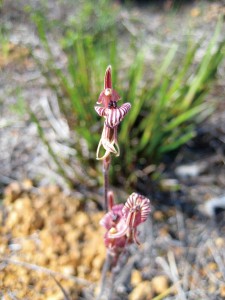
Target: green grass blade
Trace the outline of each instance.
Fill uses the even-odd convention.
[[[195,131],[191,131],[187,133],[182,135],[175,141],[170,143],[170,144],[163,146],[162,146],[158,149],[159,153],[164,154],[162,153],[168,152],[174,150],[178,148],[189,141],[189,140],[193,139],[196,135]]]
[[[190,121],[195,116],[200,113],[207,108],[208,105],[204,104],[194,107],[188,110],[174,118],[165,126],[164,127],[164,132],[168,132],[173,130],[175,128],[179,126],[185,122]]]

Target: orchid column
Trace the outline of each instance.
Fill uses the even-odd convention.
[[[103,130],[99,144],[97,149],[96,158],[99,160],[103,160],[104,184],[104,192],[105,206],[106,212],[108,209],[108,202],[107,198],[108,190],[108,172],[110,164],[110,155],[113,154],[116,156],[120,156],[120,151],[117,138],[117,132],[119,124],[131,108],[131,103],[125,103],[120,107],[116,104],[120,99],[120,97],[116,91],[112,89],[112,85],[111,66],[108,66],[105,73],[104,84],[104,90],[100,94],[97,104],[99,104],[102,106],[95,106],[96,112],[101,116],[105,118]],[[100,150],[102,146],[105,153],[100,157]]]

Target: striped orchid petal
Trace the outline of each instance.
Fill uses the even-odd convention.
[[[141,195],[136,193],[132,193],[127,200],[122,211],[125,218],[126,218],[127,222],[131,227],[132,228],[137,227],[140,223],[145,222],[151,210],[150,207],[150,200],[147,198]]]
[[[131,104],[130,103],[126,103],[122,105],[122,106],[114,108],[108,109],[106,113],[106,120],[105,122],[108,127],[114,128],[114,127],[119,125],[119,124],[131,108]]]
[[[106,115],[107,108],[102,107],[98,106],[96,106],[94,107],[96,112],[97,112],[99,116],[103,117],[107,116]]]

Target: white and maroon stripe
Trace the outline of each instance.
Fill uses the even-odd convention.
[[[123,105],[119,107],[119,108],[122,116],[121,121],[123,117],[124,119],[124,116],[127,114],[131,107],[131,104],[129,103],[124,103]]]
[[[133,212],[137,209],[140,211],[141,215],[141,222],[144,222],[147,218],[151,210],[150,207],[150,200],[147,198],[141,195],[136,193],[132,193],[127,200],[124,206],[124,209],[122,210],[130,210],[128,211]]]
[[[105,117],[106,116],[106,112],[107,108],[102,107],[98,106],[96,106],[94,107],[99,116]]]
[[[119,124],[120,122],[120,113],[119,108],[112,108],[108,109],[107,117],[105,122],[108,127],[113,128]]]
[[[121,106],[122,107],[112,108],[108,109],[106,114],[105,115],[107,114],[106,123],[106,125],[112,128],[113,128],[119,124],[128,112],[129,111],[131,107],[130,103],[126,103]]]

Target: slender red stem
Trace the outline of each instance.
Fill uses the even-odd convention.
[[[103,161],[103,167],[104,183],[104,208],[106,211],[107,213],[108,209],[108,197],[109,181],[109,172],[110,160],[110,156],[107,156]]]

